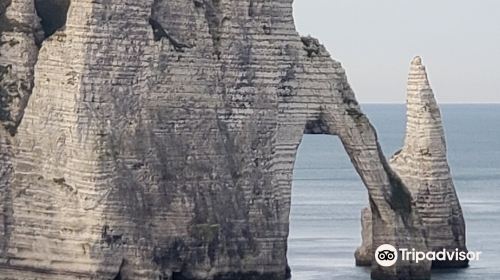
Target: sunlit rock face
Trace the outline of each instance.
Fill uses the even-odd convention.
[[[445,135],[439,108],[429,82],[426,70],[420,57],[416,57],[411,63],[407,91],[407,126],[404,147],[391,158],[390,164],[410,190],[421,218],[429,250],[438,251],[445,249],[452,251],[458,250],[467,252],[466,241],[465,224],[461,207],[456,193],[447,159]],[[371,244],[369,244],[370,237],[363,233],[363,243],[356,253],[357,264],[366,265],[368,259],[372,258]],[[464,267],[468,266],[468,261],[435,261],[432,266],[439,267]],[[363,232],[366,232],[370,225],[370,216],[364,212],[362,220]]]
[[[301,38],[294,29],[291,0],[121,1],[72,0],[65,16],[58,14],[56,29],[41,29],[34,0],[12,0],[1,4],[2,20],[26,22],[20,27],[1,31],[2,40],[8,37],[29,43],[29,50],[10,44],[2,44],[0,62],[17,71],[10,79],[15,82],[25,79],[32,84],[22,96],[31,96],[23,107],[2,99],[2,108],[11,116],[22,115],[13,127],[5,124],[2,133],[1,222],[0,279],[285,279],[289,273],[286,257],[292,173],[297,148],[304,133],[321,133],[339,136],[369,192],[373,216],[373,246],[386,243],[426,250],[420,222],[408,189],[391,169],[380,149],[374,129],[359,108],[343,69],[314,38]],[[373,267],[373,279],[425,279],[429,277],[430,263],[417,264],[401,262],[390,268]],[[0,85],[11,94],[22,91]],[[48,21],[39,9],[43,25]]]
[[[420,57],[416,57],[411,64],[408,83],[407,106],[407,126],[404,146],[400,152],[396,153],[390,161],[391,165],[410,189],[417,204],[418,212],[422,218],[427,237],[427,242],[430,249],[437,251],[444,249],[466,251],[466,242],[465,224],[461,207],[456,193],[447,159],[447,153],[445,135],[440,111],[431,88],[425,68]],[[455,267],[468,266],[466,261],[464,262],[447,262],[435,263],[434,266]]]

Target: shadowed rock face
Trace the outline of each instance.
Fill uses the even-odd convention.
[[[456,193],[447,159],[445,135],[440,112],[428,79],[425,67],[420,57],[415,57],[411,64],[407,92],[407,126],[404,147],[391,158],[390,164],[410,190],[414,201],[416,201],[418,212],[422,219],[427,243],[430,250],[437,251],[444,249],[451,251],[458,249],[462,251],[467,251],[466,242],[465,224],[461,207]],[[365,233],[370,226],[370,215],[363,210],[362,224],[363,228],[363,243],[356,253],[357,264],[364,265],[372,258],[370,239],[371,235]],[[444,262],[435,261],[432,266],[439,267],[464,267],[468,266],[468,261]]]
[[[0,275],[9,279],[284,279],[289,275],[286,257],[292,173],[297,148],[304,132],[338,135],[369,192],[373,218],[373,246],[388,243],[422,250],[426,249],[419,218],[408,189],[392,170],[381,152],[374,129],[359,108],[340,62],[335,62],[315,38],[301,38],[294,29],[291,0],[126,1],[122,0],[97,1],[71,1],[65,26],[44,41],[40,49],[21,50],[7,44],[2,46],[0,59],[9,59],[13,69],[36,62],[34,79],[29,67],[19,72],[32,80],[34,86],[27,106],[13,106],[11,101],[3,101],[2,108],[21,108],[24,117],[13,133],[2,133],[1,237],[0,258]],[[429,279],[430,263],[417,264],[401,262],[390,268],[373,267],[372,278],[377,279]],[[13,0],[6,13],[9,20],[21,14],[35,27],[37,21],[33,0]],[[2,32],[1,37],[29,38],[34,46],[33,28]]]
[[[67,12],[70,4],[70,0],[35,0],[35,6],[37,13],[41,20],[41,24],[44,31],[44,36],[48,37],[64,26],[66,22]]]
[[[16,133],[17,127],[22,118],[23,112],[33,87],[34,72],[34,66],[37,60],[38,49],[35,43],[38,41],[40,28],[33,4],[26,1],[6,0],[0,2],[0,113],[0,123],[5,129],[2,133],[7,132],[12,135]]]

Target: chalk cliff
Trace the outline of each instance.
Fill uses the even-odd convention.
[[[466,242],[465,223],[459,200],[454,186],[449,165],[448,166],[445,135],[439,108],[429,82],[426,70],[420,57],[415,57],[411,63],[407,91],[407,126],[404,147],[391,158],[390,165],[398,174],[405,184],[409,188],[416,203],[419,214],[422,219],[427,243],[430,250],[437,251],[444,249],[466,251]],[[372,257],[370,240],[371,236],[366,234],[364,229],[362,245],[355,254],[358,265],[366,265]],[[464,267],[468,266],[468,261],[444,262],[435,261],[433,267]],[[369,228],[371,220],[369,214],[363,212],[362,224],[364,228]]]
[[[408,189],[390,167],[380,149],[375,131],[356,101],[344,70],[314,38],[298,36],[294,26],[291,0],[173,0],[169,1],[151,0],[80,0],[66,1],[2,0],[0,5],[1,29],[0,78],[2,97],[1,169],[0,279],[285,279],[289,273],[286,257],[292,173],[297,148],[304,133],[325,133],[339,136],[369,193],[373,217],[373,246],[388,243],[425,250],[426,246],[418,214]],[[390,268],[372,266],[373,279],[429,279],[430,263],[400,263]]]

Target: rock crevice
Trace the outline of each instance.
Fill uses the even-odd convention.
[[[36,12],[38,16],[42,21],[40,22],[44,32],[44,37],[48,38],[58,30],[64,27],[66,23],[68,10],[70,5],[70,0],[35,0],[35,6]]]

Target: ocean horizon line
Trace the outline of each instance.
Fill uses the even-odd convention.
[[[500,102],[437,102],[441,105],[500,105]],[[406,105],[406,102],[359,102],[359,104],[364,105]]]

